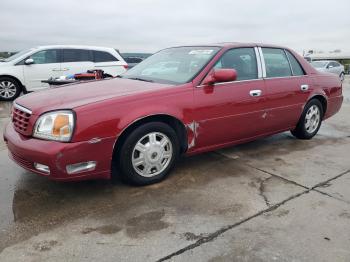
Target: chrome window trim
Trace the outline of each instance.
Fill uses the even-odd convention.
[[[262,50],[261,46],[260,48],[259,46],[258,49],[260,57],[262,69],[262,76],[265,80],[266,76],[266,68],[264,56]]]
[[[244,82],[251,81],[263,80],[263,73],[261,65],[260,55],[258,55],[258,47],[254,46],[256,47],[234,47],[226,50],[218,59],[212,68],[213,69],[218,61],[229,51],[235,49],[246,48],[250,48],[254,49],[255,54],[256,58],[257,68],[258,74],[258,78],[253,79],[239,80],[226,82],[222,82],[213,84],[213,86],[227,84]],[[200,85],[202,84],[198,85],[194,88],[199,88],[207,86],[208,85]],[[211,71],[210,69],[208,73],[201,81],[202,82],[209,73]]]
[[[305,77],[309,76],[307,75],[297,75],[293,76],[289,76],[277,77],[269,77],[263,78],[267,80],[272,79],[277,79],[290,78]]]
[[[256,79],[239,80],[235,81],[223,82],[213,84],[213,86],[219,85],[230,84],[236,83],[256,81],[261,81],[265,79],[262,78],[258,78]],[[197,88],[204,87],[208,85],[199,85],[197,86],[195,87]]]
[[[285,55],[287,59],[291,72],[292,76],[295,76],[291,63],[287,53],[285,49],[283,49]]]
[[[263,78],[263,75],[262,66],[260,54],[258,48],[259,47],[254,47],[254,49],[256,57],[257,66],[258,72],[258,79]]]
[[[14,102],[13,105],[14,107],[22,111],[31,115],[32,113],[32,111]]]

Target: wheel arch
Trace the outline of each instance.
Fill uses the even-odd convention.
[[[314,94],[316,95],[311,96],[308,101],[308,102],[312,100],[312,99],[316,99],[320,101],[322,105],[323,113],[323,118],[326,114],[327,108],[328,107],[328,103],[327,99],[324,95],[318,94]]]
[[[118,151],[125,140],[130,133],[137,128],[142,125],[146,123],[153,122],[162,122],[167,124],[174,129],[179,139],[180,145],[180,153],[185,153],[188,147],[187,137],[187,133],[185,124],[180,120],[172,115],[164,114],[154,114],[139,118],[131,123],[125,127],[117,138],[114,145],[112,154],[112,158],[117,157]]]
[[[4,77],[10,78],[14,80],[20,85],[21,89],[21,91],[24,91],[22,92],[27,93],[27,91],[25,87],[20,80],[16,77],[12,75],[11,75],[4,74],[0,75],[0,80],[3,76]]]

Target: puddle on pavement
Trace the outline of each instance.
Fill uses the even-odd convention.
[[[184,190],[190,187],[197,188],[209,183],[213,180],[230,175],[234,171],[218,172],[216,176],[210,176],[216,166],[224,166],[219,161],[230,161],[214,153],[210,153],[181,160],[175,171],[162,183],[144,187],[134,187],[123,184],[113,185],[108,181],[86,181],[70,183],[60,183],[23,171],[15,184],[12,203],[2,201],[0,205],[12,205],[13,216],[8,213],[8,218],[14,217],[14,221],[4,228],[0,228],[0,251],[7,246],[76,219],[88,216],[95,217],[99,219],[111,217],[123,217],[128,210],[146,205],[151,208],[152,204],[156,207],[162,206],[161,202],[168,203],[176,192],[179,208],[191,210],[192,206],[183,205],[184,200],[179,191]],[[126,232],[131,237],[136,237],[148,231],[159,230],[168,226],[162,219],[165,210],[159,210],[137,215],[122,222],[126,225]],[[116,230],[119,226],[114,224],[106,227],[85,229],[87,233],[94,231],[105,233]],[[195,207],[206,213],[207,205]],[[245,170],[237,170],[238,175]],[[14,167],[18,173],[19,167]]]

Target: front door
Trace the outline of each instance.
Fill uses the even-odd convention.
[[[42,83],[43,80],[47,80],[51,77],[58,77],[61,75],[60,52],[60,50],[56,49],[49,49],[47,50],[42,50],[32,54],[29,58],[33,59],[34,63],[27,65],[23,64],[23,68],[25,83],[27,90],[32,91],[43,88],[44,87],[48,87],[48,84]]]
[[[217,83],[212,86],[200,86],[195,88],[194,93],[195,110],[194,111],[194,118],[196,122],[196,149],[205,147],[209,148],[255,137],[265,132],[265,100],[266,94],[264,82],[258,75],[258,67],[255,49],[251,48],[237,48],[226,51],[215,65],[213,71],[217,68],[231,68],[237,70],[237,81],[222,83]]]

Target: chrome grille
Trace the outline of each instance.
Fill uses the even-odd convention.
[[[26,132],[28,128],[29,122],[31,115],[31,111],[23,107],[16,104],[14,104],[12,111],[12,121],[16,131],[20,133],[26,133]]]

